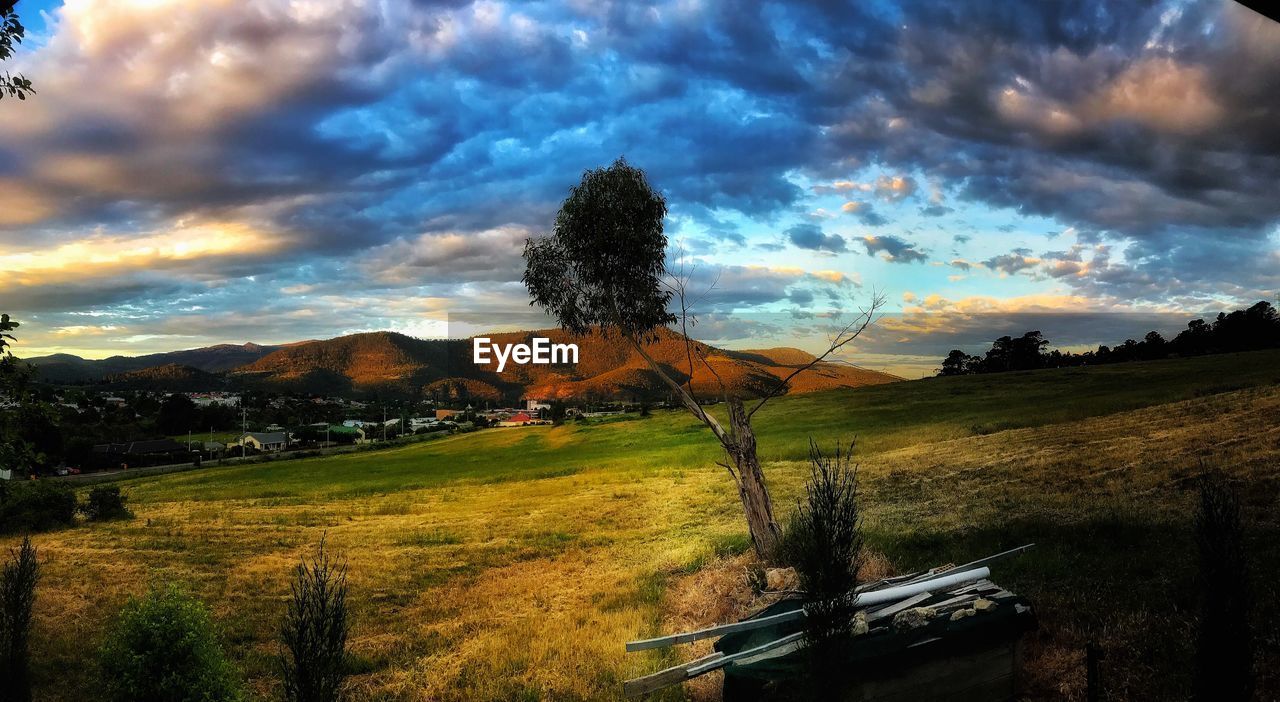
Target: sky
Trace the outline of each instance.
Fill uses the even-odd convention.
[[[996,336],[1040,328],[1058,348],[1082,348],[1158,330],[1173,334],[1191,317],[1277,298],[1280,281],[1280,26],[1233,2],[708,2],[382,0],[123,0],[116,2],[23,0],[16,5],[29,33],[18,54],[1,68],[30,78],[38,93],[27,100],[0,99],[0,309],[21,321],[18,355],[64,352],[97,358],[232,342],[280,343],[384,328],[429,338],[530,318],[520,253],[526,239],[547,233],[559,204],[584,171],[626,156],[668,200],[667,233],[701,290],[697,336],[729,347],[820,346],[826,330],[883,294],[885,317],[849,350],[845,360],[910,376],[930,373],[950,347],[979,353]]]

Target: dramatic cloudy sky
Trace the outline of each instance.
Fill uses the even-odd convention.
[[[1117,341],[1157,326],[1172,331],[1188,316],[1276,297],[1280,280],[1280,26],[1232,2],[722,2],[679,0],[652,5],[594,0],[516,3],[455,0],[149,0],[22,2],[29,39],[5,69],[30,77],[39,93],[28,101],[0,100],[0,308],[24,322],[19,353],[133,354],[223,342],[282,342],[386,327],[424,336],[442,335],[446,318],[500,321],[527,309],[519,252],[525,239],[546,229],[562,197],[584,170],[626,155],[670,200],[668,231],[713,290],[702,302],[704,336],[736,345],[775,345],[819,330],[882,290],[890,313],[854,354],[853,361],[917,375],[954,345],[976,350],[995,335],[1039,327],[1063,347]]]

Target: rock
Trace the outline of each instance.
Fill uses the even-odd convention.
[[[893,628],[901,630],[907,630],[922,627],[931,619],[936,616],[936,612],[933,608],[925,607],[916,607],[907,609],[897,613],[893,619]]]
[[[994,609],[998,604],[990,599],[980,598],[973,603],[973,609],[979,612],[986,612]]]
[[[858,611],[854,617],[852,633],[855,636],[866,634],[869,630],[869,624],[868,624],[865,611]]]
[[[766,589],[771,591],[792,590],[797,589],[798,578],[793,568],[773,568],[766,571]]]
[[[972,608],[967,608],[965,609],[960,609],[953,612],[950,618],[950,621],[957,621],[967,617],[973,616],[976,614],[976,610]]]

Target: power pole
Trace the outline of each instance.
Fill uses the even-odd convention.
[[[246,444],[244,436],[247,432],[247,409],[242,402],[242,434],[240,438],[240,441],[242,449],[242,461],[246,456]]]

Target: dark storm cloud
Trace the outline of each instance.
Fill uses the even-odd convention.
[[[786,234],[791,243],[798,248],[831,253],[843,253],[846,249],[846,242],[844,238],[835,234],[825,234],[820,226],[813,224],[799,224],[786,229]]]
[[[903,263],[922,262],[927,260],[927,254],[918,248],[917,245],[894,236],[884,235],[886,236],[866,236],[861,239],[868,255],[874,256],[878,253],[883,252],[885,260],[895,263]]]
[[[1031,256],[1031,250],[1023,248],[1024,249],[1016,249],[1008,254],[998,255],[982,261],[982,265],[992,270],[1012,275],[1024,270],[1035,268],[1041,261]]]

